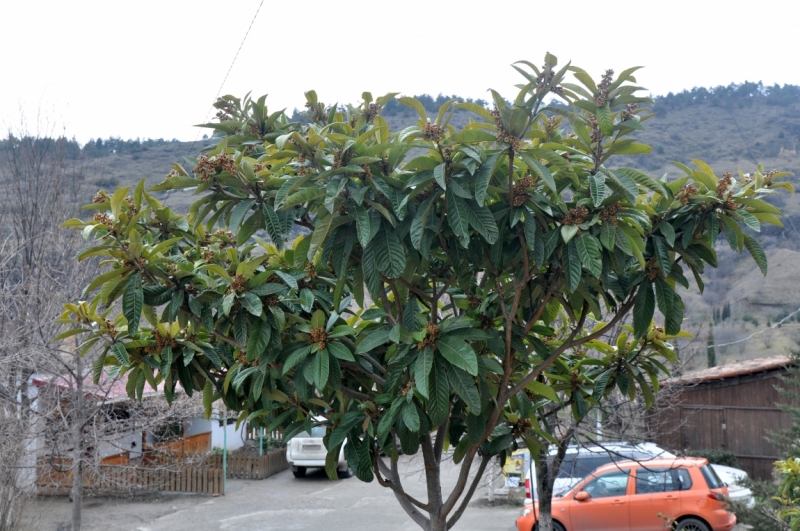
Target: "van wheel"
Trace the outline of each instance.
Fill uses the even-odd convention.
[[[296,468],[292,470],[292,472],[295,478],[301,478],[305,476],[307,471],[306,467],[296,467]]]
[[[693,518],[687,518],[678,523],[675,531],[711,531],[707,525],[703,522],[697,519]]]
[[[349,465],[344,469],[338,470],[338,476],[340,479],[344,479],[349,478],[352,476],[352,470],[350,466]]]

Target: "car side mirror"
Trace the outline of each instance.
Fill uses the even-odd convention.
[[[589,500],[591,496],[588,492],[584,491],[581,491],[576,494],[574,498],[576,501],[580,501],[580,502]]]

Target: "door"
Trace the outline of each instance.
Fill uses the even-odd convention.
[[[571,524],[570,531],[628,531],[630,527],[630,522],[628,502],[629,497],[627,491],[631,469],[623,470],[619,469],[604,473],[594,478],[585,484],[582,490],[588,493],[590,497],[584,501],[573,500],[569,505],[569,515]]]
[[[655,468],[642,467],[636,469],[635,490],[630,498],[629,507],[632,531],[659,531],[668,530],[680,512],[681,506],[681,491],[691,489],[691,479],[687,470],[661,467]]]

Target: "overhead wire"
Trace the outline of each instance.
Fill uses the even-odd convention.
[[[724,347],[741,343],[745,342],[760,334],[778,327],[798,313],[800,313],[800,307],[798,309],[790,313],[785,317],[778,321],[772,325],[755,332],[744,338],[734,341],[727,343],[709,345],[705,348],[710,349],[708,348]]]
[[[224,77],[218,89],[213,102],[216,102],[227,80],[248,36],[259,13],[265,0],[261,0],[257,9],[234,56]],[[200,131],[198,130],[197,134],[188,151],[187,155],[191,153],[193,148],[199,137]],[[204,123],[208,120],[213,104],[209,109],[203,121]]]

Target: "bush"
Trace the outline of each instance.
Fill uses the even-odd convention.
[[[108,177],[101,177],[96,181],[96,185],[103,188],[107,188],[111,189],[115,188],[119,183],[118,179],[114,177],[106,176]]]
[[[747,314],[743,316],[742,320],[745,322],[749,322],[753,324],[753,325],[757,327],[759,326],[759,322],[757,318],[756,318],[750,314]]]
[[[707,449],[703,450],[697,450],[688,452],[688,455],[694,457],[702,457],[707,459],[711,464],[715,464],[737,468],[738,468],[738,463],[734,454],[734,453],[728,450],[712,450]]]

